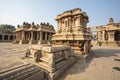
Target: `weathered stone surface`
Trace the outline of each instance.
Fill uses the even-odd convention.
[[[69,68],[73,63],[75,63],[76,60],[73,54],[73,51],[70,46],[62,45],[40,45],[42,46],[38,45],[32,45],[34,46],[30,46],[30,53],[25,60],[26,61],[34,64],[39,66],[43,69],[49,72],[50,78],[50,80],[55,80],[61,73],[65,71],[65,69]],[[37,60],[37,64],[36,62]]]
[[[75,53],[76,53],[76,52],[80,54],[81,53],[85,51],[84,49],[84,45],[86,42],[90,43],[91,39],[91,35],[90,28],[86,28],[88,27],[86,26],[89,21],[88,19],[89,19],[87,14],[80,9],[78,8],[77,8],[70,10],[66,11],[61,14],[59,14],[56,18],[57,24],[58,22],[58,27],[57,31],[55,35],[53,35],[52,40],[53,40],[55,44],[59,45],[63,44],[61,45],[69,45],[73,48]],[[88,49],[90,49],[89,47]]]
[[[95,34],[93,38],[97,39],[96,42],[97,40],[97,45],[103,46],[101,45],[112,46],[120,46],[120,23],[114,23],[113,17],[112,19],[111,17],[108,24],[103,26],[91,27],[91,31],[95,31],[94,32],[96,31],[97,32],[96,36]]]
[[[15,32],[16,32],[16,41],[15,39],[14,43],[25,44],[44,44],[50,42],[51,39],[53,34],[55,33],[54,27],[48,23],[47,24],[43,23],[45,24],[41,23],[42,24],[38,25],[39,24],[35,25],[34,22],[31,24],[25,23],[24,21],[23,25],[21,25],[17,28]]]

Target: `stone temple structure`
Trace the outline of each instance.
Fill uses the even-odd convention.
[[[31,24],[25,23],[24,21],[23,25],[18,25],[18,27],[15,32],[16,32],[16,41],[15,39],[14,43],[25,44],[45,44],[51,41],[52,36],[55,32],[54,27],[48,23],[47,24],[43,23],[42,22],[39,26],[38,24],[36,25],[35,26],[34,22]]]
[[[12,42],[15,38],[15,33],[14,35],[15,29],[15,27],[11,25],[6,25],[8,24],[5,25],[1,24],[0,27],[0,42]]]
[[[53,35],[52,41],[53,40],[55,44],[59,45],[63,44],[65,45],[69,45],[73,48],[75,52],[80,53],[85,53],[87,54],[90,49],[91,45],[90,43],[91,39],[91,35],[90,28],[87,28],[87,24],[89,21],[88,15],[79,8],[77,8],[70,10],[66,11],[61,14],[57,15],[56,19],[54,20],[56,20],[58,24],[58,28],[56,33],[57,34]]]
[[[78,8],[77,8],[67,11],[66,11],[56,17],[56,21],[58,22],[58,29],[55,35],[51,35],[55,33],[53,26],[46,24],[34,25],[34,23],[30,24],[26,23],[22,23],[24,24],[20,26],[19,25],[16,31],[16,42],[20,43],[21,44],[26,43],[30,43],[30,44],[34,43],[38,43],[40,44],[42,45],[35,44],[37,45],[30,45],[25,54],[25,57],[21,59],[29,64],[34,64],[33,66],[30,70],[28,74],[27,72],[26,75],[22,75],[20,76],[19,74],[23,74],[21,70],[26,71],[26,69],[20,69],[21,72],[20,73],[17,71],[9,77],[10,78],[16,77],[15,78],[14,80],[20,80],[25,78],[25,76],[26,76],[32,75],[31,77],[29,77],[26,79],[24,80],[57,80],[58,76],[59,76],[65,71],[69,68],[72,67],[70,66],[76,62],[76,58],[74,53],[83,53],[87,55],[91,47],[91,33],[89,28],[87,28],[88,18],[87,14],[80,9]],[[42,44],[40,43],[46,43],[50,41],[51,40],[51,36],[52,36],[53,44]],[[8,75],[6,75],[1,77],[4,78]],[[34,69],[34,65],[37,65],[37,67],[35,67]],[[77,58],[79,57],[78,55]],[[15,73],[16,75],[14,76]],[[36,74],[34,75],[31,74]],[[38,68],[39,66],[39,70]],[[80,56],[81,58],[81,55]],[[20,78],[22,79],[19,79]]]
[[[91,33],[89,28],[87,28],[88,18],[87,14],[80,9],[78,8],[76,8],[65,12],[57,16],[56,20],[58,23],[58,29],[55,35],[53,35],[52,39],[54,44],[47,44],[35,45],[31,45],[27,50],[26,52],[24,61],[35,64],[36,65],[45,70],[48,74],[49,80],[57,80],[58,76],[61,74],[73,64],[74,64],[76,60],[74,52],[81,53],[83,53],[87,55],[89,51],[91,46],[90,41],[91,43]]]
[[[96,37],[99,45],[113,46],[120,46],[120,23],[114,23],[114,22],[113,18],[110,18],[109,21],[110,22],[106,25],[101,26],[91,27],[91,31],[97,32]]]

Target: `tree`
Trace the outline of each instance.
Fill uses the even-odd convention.
[[[0,33],[14,33],[15,29],[15,26],[12,25],[2,24],[0,26]]]

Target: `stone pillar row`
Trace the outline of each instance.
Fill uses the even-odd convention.
[[[34,40],[35,35],[33,31],[26,33],[24,31],[20,31],[16,33],[16,39],[19,40]],[[37,32],[36,36],[37,34],[37,40],[43,40],[43,37],[45,37],[45,40],[49,40],[46,38],[49,38],[48,35],[49,37],[48,32],[45,32],[45,36],[43,36],[42,31],[38,32]],[[51,33],[50,32],[50,34],[51,34]]]
[[[7,39],[6,40],[10,40],[10,36],[12,35],[6,34],[3,34],[2,37],[3,42],[5,39],[5,36],[7,35]]]

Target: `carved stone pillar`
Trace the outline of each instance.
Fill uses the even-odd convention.
[[[33,40],[33,31],[31,31],[31,40]]]
[[[23,30],[22,33],[22,40],[25,40],[25,34]]]
[[[30,38],[30,33],[28,31],[28,41]]]
[[[51,53],[53,54],[49,54],[49,65],[52,67],[54,67],[55,63],[55,58],[54,60],[55,54],[56,53]]]
[[[38,40],[42,40],[42,35],[43,37],[42,31],[40,31],[40,38],[39,36],[40,39]]]
[[[72,25],[72,20],[70,16],[69,18],[69,27],[73,26]]]
[[[36,36],[37,34],[37,40],[39,40],[39,32],[37,32]]]
[[[81,25],[80,20],[80,15],[78,18],[78,26],[80,26]]]
[[[57,23],[58,21],[58,29],[60,29],[60,21],[58,19]]]
[[[10,40],[10,35],[8,35],[8,40]]]
[[[110,37],[111,39],[110,35],[110,32],[108,32],[108,41],[111,41]]]
[[[69,17],[69,29],[70,33],[72,30],[72,19],[73,18]]]
[[[97,37],[100,42],[101,40],[101,32],[99,32],[101,31],[97,32]]]
[[[102,41],[105,41],[105,31],[102,31]]]

